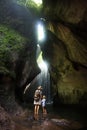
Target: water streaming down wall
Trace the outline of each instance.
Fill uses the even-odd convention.
[[[41,73],[37,76],[38,85],[41,85],[43,88],[43,94],[46,95],[47,103],[50,104],[52,103],[51,95],[50,82],[50,74],[48,70],[48,66],[44,60],[43,61],[42,53],[41,49],[39,45],[37,45],[37,63],[40,69],[41,69]]]
[[[48,71],[46,72],[42,72],[44,77],[43,78],[43,94],[45,94],[47,99],[47,103],[49,103],[50,105],[51,101],[51,95],[50,82],[50,75]]]
[[[43,95],[46,95],[47,104],[51,104],[52,102],[51,94],[50,83],[50,73],[47,71],[41,71],[41,72],[37,77],[38,81],[39,82],[37,83],[43,87]]]

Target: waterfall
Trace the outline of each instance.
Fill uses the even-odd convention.
[[[47,103],[51,103],[51,95],[50,82],[50,75],[48,71],[44,72],[42,72],[43,82],[42,81],[43,89],[43,94],[47,96],[46,97]]]
[[[50,82],[50,74],[48,70],[48,64],[43,60],[42,53],[40,46],[38,44],[37,49],[37,53],[38,57],[37,55],[37,61],[38,65],[41,70],[41,72],[37,77],[38,84],[42,86],[43,88],[43,94],[46,95],[46,99],[48,104],[52,103],[51,95]]]
[[[52,102],[51,94],[50,83],[50,74],[47,69],[47,71],[43,71],[43,69],[40,74],[37,76],[38,84],[42,86],[43,88],[43,95],[46,95],[47,104],[51,104]]]

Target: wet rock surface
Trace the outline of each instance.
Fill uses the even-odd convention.
[[[43,114],[41,109],[40,108],[39,115],[34,115],[33,110],[33,106],[32,109],[24,109],[24,111],[19,110],[18,112],[14,114],[10,113],[7,113],[1,106],[0,109],[0,130],[86,130],[87,128],[87,121],[86,112],[84,116],[84,112],[85,111],[82,111],[83,113],[79,112],[75,112],[75,110],[73,109],[70,110],[69,108],[65,109],[67,108],[61,108],[55,109],[50,106],[49,109],[47,106],[48,114]]]
[[[18,129],[25,130],[80,130],[86,128],[87,128],[85,125],[85,124],[82,123],[78,121],[74,120],[70,120],[66,118],[61,118],[63,117],[53,114],[42,114],[40,111],[39,115],[33,115],[33,112],[30,112],[29,115],[25,116],[20,115],[22,116],[16,115],[17,116],[13,117],[13,121],[15,122],[15,130],[20,130]]]
[[[1,107],[0,108],[0,130],[14,130],[15,126],[14,122],[6,111]]]
[[[43,118],[42,115],[39,115],[38,119],[34,119],[33,116],[31,119],[31,116],[29,120],[29,118],[24,118],[26,119],[22,118],[19,119],[15,118],[14,122],[15,120],[15,130],[18,130],[20,128],[22,130],[44,130],[42,129],[49,130],[54,130],[52,129],[59,130],[78,130],[84,128],[84,126],[78,122],[74,121],[69,121],[66,119],[65,119],[51,118],[53,117],[49,118],[49,115],[45,115],[47,116]]]

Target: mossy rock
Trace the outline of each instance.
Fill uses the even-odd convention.
[[[26,43],[26,39],[17,32],[8,27],[4,26],[5,25],[0,25],[0,73],[3,74],[1,73],[5,74],[16,75],[12,73],[15,73],[11,71],[14,71],[12,70],[12,66],[14,61],[13,53],[18,54],[22,51]]]

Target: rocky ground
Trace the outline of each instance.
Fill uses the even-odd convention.
[[[25,110],[24,112],[20,112],[20,111],[14,115],[12,114],[7,114],[3,108],[0,108],[0,130],[86,130],[87,128],[86,122],[87,122],[86,120],[85,122],[74,120],[76,119],[72,119],[64,118],[65,117],[58,115],[60,114],[56,114],[52,112],[50,112],[47,114],[42,114],[41,110],[39,113],[39,115],[33,115],[33,111],[32,110],[28,111],[30,110]]]
[[[15,123],[15,130],[20,130],[18,129],[25,130],[55,130],[53,129],[58,130],[78,130],[85,129],[85,126],[79,122],[71,120],[64,119],[58,116],[49,114],[45,115],[41,114],[34,116],[33,116],[32,112],[29,117],[24,117],[26,118],[22,117],[23,118],[16,116],[18,117],[16,117],[13,119]]]

